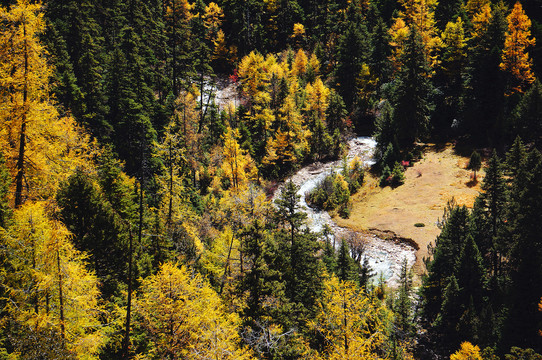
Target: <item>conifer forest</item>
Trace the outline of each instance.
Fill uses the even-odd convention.
[[[542,0],[0,0],[0,360],[55,359],[239,359],[542,360],[542,81]],[[449,164],[455,196],[445,189],[430,197],[428,185],[444,177]],[[408,228],[393,217],[401,211],[408,213]],[[406,205],[383,208],[401,197]],[[429,220],[409,220],[429,214]],[[378,223],[370,217],[383,213]]]

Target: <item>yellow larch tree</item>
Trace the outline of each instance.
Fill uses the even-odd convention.
[[[482,356],[481,356],[479,347],[474,345],[469,342],[463,342],[461,345],[460,349],[450,356],[450,360],[482,360]]]
[[[442,45],[440,37],[438,36],[435,18],[435,9],[438,4],[438,0],[400,0],[404,9],[399,15],[390,29],[391,40],[391,44],[394,49],[394,53],[392,56],[392,60],[396,65],[402,51],[402,47],[409,31],[408,27],[414,26],[420,34],[424,45],[426,58],[429,64],[433,67],[437,64],[437,53]]]
[[[396,72],[401,68],[400,60],[402,56],[403,48],[404,43],[408,36],[409,32],[409,28],[401,17],[398,17],[395,21],[389,30],[390,38],[390,46],[392,47],[392,51],[391,60]]]
[[[469,14],[471,21],[475,15],[479,13],[481,9],[485,8],[486,6],[490,5],[490,0],[468,0],[466,4],[464,5],[466,12]]]
[[[191,91],[182,90],[174,103],[174,113],[173,120],[176,124],[181,137],[179,146],[185,147],[184,158],[187,163],[191,171],[191,175],[194,183],[199,174],[199,169],[202,157],[202,153],[200,148],[202,135],[199,131],[199,116],[197,101],[198,93],[196,89],[191,89]]]
[[[76,167],[89,166],[86,157],[90,152],[89,138],[78,128],[72,118],[60,116],[50,96],[50,78],[53,72],[46,59],[47,52],[38,39],[45,26],[41,6],[26,0],[19,0],[8,10],[0,6],[0,17],[2,24],[0,31],[0,147],[7,161],[7,165],[14,179],[14,204],[18,207],[28,198],[53,197],[59,183],[67,178]]]
[[[273,138],[270,138],[267,143],[267,153],[262,162],[269,165],[274,164],[278,165],[293,164],[304,157],[309,149],[308,139],[311,132],[307,130],[304,124],[303,119],[296,104],[295,93],[292,88],[296,86],[292,86],[290,92],[280,109],[277,121],[277,130]]]
[[[325,124],[326,117],[326,113],[329,103],[330,89],[322,82],[321,78],[317,78],[313,83],[307,83],[305,90],[306,94],[306,98],[305,111],[309,113],[309,117],[312,117],[321,121]]]
[[[525,13],[519,0],[514,6],[507,18],[508,24],[508,29],[505,35],[505,41],[500,68],[510,75],[510,81],[508,95],[515,93],[523,93],[526,89],[535,79],[532,69],[532,61],[526,49],[535,45],[535,39],[531,37],[531,21]]]
[[[303,76],[306,72],[308,63],[309,63],[309,59],[306,54],[304,50],[300,49],[296,52],[292,66],[292,75],[298,77],[299,77]]]
[[[253,51],[241,60],[238,68],[239,80],[241,85],[241,89],[249,102],[249,111],[254,109],[253,107],[266,102],[267,99],[266,94],[266,90],[269,79],[269,74],[265,69],[265,58],[260,53]]]
[[[246,349],[239,346],[239,340],[238,328],[240,321],[238,315],[227,313],[224,305],[219,297],[214,291],[199,275],[195,275],[184,266],[179,267],[169,263],[164,263],[158,273],[143,280],[140,291],[135,303],[135,309],[139,316],[141,326],[147,334],[150,344],[147,356],[159,358],[182,359],[252,359],[251,353]]]
[[[224,145],[223,148],[223,158],[222,169],[225,175],[229,179],[232,190],[238,190],[247,186],[250,180],[255,181],[257,177],[257,170],[253,161],[249,154],[241,148],[238,142],[240,138],[239,130],[228,126],[223,136]]]
[[[99,351],[106,344],[108,328],[99,322],[106,313],[99,301],[98,278],[84,266],[85,256],[74,248],[70,240],[70,234],[63,224],[55,220],[47,213],[44,202],[26,202],[14,212],[13,224],[2,234],[7,254],[3,254],[9,259],[12,271],[4,282],[9,297],[7,312],[19,322],[38,329],[54,328],[66,341],[68,349],[77,354],[79,359],[97,359]]]
[[[321,334],[325,340],[324,351],[319,358],[326,359],[380,359],[377,352],[384,348],[389,337],[389,327],[392,320],[392,315],[391,311],[368,296],[356,286],[353,282],[340,280],[334,275],[324,281],[324,293],[318,304],[318,309],[315,319],[309,324],[313,329]]]
[[[472,22],[472,33],[471,35],[473,39],[480,38],[486,32],[492,17],[492,12],[490,4],[487,3],[481,7],[478,12],[473,15]]]
[[[460,16],[455,22],[448,22],[444,31],[441,36],[443,47],[441,63],[441,66],[448,77],[451,78],[455,76],[459,76],[460,68],[466,58],[466,52],[467,42],[464,31],[463,22]]]

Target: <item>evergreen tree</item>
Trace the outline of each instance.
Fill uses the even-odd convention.
[[[511,120],[511,130],[513,135],[519,136],[527,142],[534,141],[538,146],[541,142],[542,130],[542,86],[539,80],[536,80],[523,96],[512,113]]]
[[[426,58],[424,54],[424,46],[420,35],[416,29],[412,28],[405,44],[404,52],[401,58],[402,66],[397,78],[397,84],[393,95],[394,113],[394,121],[397,127],[397,136],[400,147],[410,147],[416,141],[424,137],[427,133],[430,127],[429,119],[432,108],[430,98],[433,90],[429,78],[429,69]]]
[[[464,131],[472,136],[475,142],[485,143],[489,141],[495,145],[500,144],[504,125],[505,84],[503,74],[499,68],[502,50],[504,46],[504,36],[506,28],[505,9],[502,4],[498,4],[491,13],[489,19],[482,20],[475,30],[469,44],[468,63],[466,70],[466,82],[465,86],[463,120]]]
[[[361,74],[363,63],[367,63],[370,50],[368,40],[368,35],[366,26],[364,22],[357,24],[353,22],[348,25],[346,30],[339,40],[337,47],[337,65],[335,74],[338,85],[339,92],[344,101],[349,113],[353,113],[355,104],[358,99],[358,89],[357,81]]]
[[[423,286],[422,293],[424,297],[424,314],[430,322],[435,320],[442,306],[443,300],[443,292],[448,283],[448,278],[453,275],[458,257],[466,241],[470,231],[469,220],[469,213],[466,207],[458,207],[454,205],[450,205],[447,209],[448,214],[440,234],[435,241],[435,247],[428,249],[433,260],[427,260],[426,265],[428,270],[428,274],[423,280]]]
[[[359,278],[359,265],[355,263],[350,254],[350,249],[347,241],[344,238],[341,242],[337,256],[337,272],[336,274],[340,281],[351,281],[356,282]]]
[[[412,309],[412,302],[411,298],[412,294],[412,274],[408,267],[409,266],[406,258],[402,260],[399,278],[399,287],[396,299],[395,298],[394,310],[396,314],[396,318],[395,320],[397,328],[399,332],[399,337],[406,340],[412,336],[414,321]]]
[[[513,181],[517,175],[524,164],[527,157],[526,149],[520,137],[518,135],[514,141],[513,145],[506,155],[506,163],[505,172]]]
[[[542,201],[542,157],[537,150],[532,150],[529,155],[526,166],[528,173],[522,186],[514,191],[519,191],[517,212],[512,231],[514,242],[510,258],[512,287],[511,288],[511,300],[508,306],[510,310],[503,335],[503,348],[513,345],[528,347],[536,343],[538,324],[536,316],[538,310],[537,305],[541,296],[542,282],[542,245],[540,235],[542,231],[541,207]]]
[[[58,203],[62,209],[60,213],[63,221],[74,236],[74,245],[80,250],[89,253],[89,263],[96,272],[102,283],[101,288],[103,295],[107,298],[118,291],[120,282],[126,282],[126,254],[128,250],[127,245],[125,219],[120,217],[93,182],[91,178],[80,171],[78,171],[69,178],[62,186],[57,196]],[[129,198],[130,194],[122,194]]]
[[[485,241],[480,245],[488,253],[482,253],[483,256],[490,256],[486,264],[491,264],[492,273],[495,277],[501,275],[501,270],[502,258],[506,255],[508,247],[503,236],[503,229],[505,221],[505,214],[507,199],[506,186],[500,161],[495,151],[489,161],[484,180],[482,184],[482,193],[479,197],[483,208],[485,218],[488,223],[490,232],[485,234]]]

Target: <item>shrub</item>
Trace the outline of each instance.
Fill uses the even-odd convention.
[[[383,187],[387,186],[391,180],[391,172],[388,166],[387,165],[383,167],[382,173],[380,179],[380,186]]]
[[[326,210],[333,210],[337,209],[340,217],[348,217],[350,213],[351,202],[350,195],[358,190],[363,182],[364,178],[364,170],[359,159],[355,159],[349,164],[343,162],[342,174],[334,172],[327,176],[310,192],[306,196],[307,202],[312,206]]]
[[[393,169],[391,176],[392,176],[392,186],[398,186],[403,184],[405,179],[404,175],[404,171],[403,167],[400,163],[396,162]]]

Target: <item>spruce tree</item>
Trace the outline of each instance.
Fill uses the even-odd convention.
[[[453,275],[458,257],[470,233],[469,212],[466,207],[460,207],[454,206],[448,209],[448,216],[440,234],[435,241],[435,247],[430,250],[430,255],[432,255],[432,260],[428,260],[426,264],[428,272],[427,276],[423,280],[423,285],[422,292],[424,299],[424,313],[427,319],[431,322],[435,320],[439,312],[443,302],[443,292],[448,282],[448,278]]]
[[[397,77],[397,84],[393,94],[394,114],[394,121],[397,127],[397,134],[399,145],[404,148],[411,147],[415,141],[422,139],[428,133],[430,126],[430,116],[432,108],[430,97],[433,91],[429,76],[430,70],[425,55],[424,46],[420,34],[413,26],[405,43],[405,48],[401,58],[402,67]]]
[[[522,187],[515,190],[519,192],[517,199],[518,203],[517,212],[512,231],[514,241],[510,257],[511,275],[511,291],[510,303],[508,304],[509,312],[504,332],[502,345],[506,347],[513,345],[524,347],[529,347],[536,343],[538,328],[537,316],[538,312],[538,303],[542,295],[542,245],[540,236],[542,229],[542,156],[537,150],[533,150],[529,155],[526,168],[528,172]]]
[[[512,113],[511,118],[511,129],[512,133],[528,142],[533,141],[539,146],[541,142],[542,132],[542,85],[538,79],[537,79],[525,94],[524,94]]]

